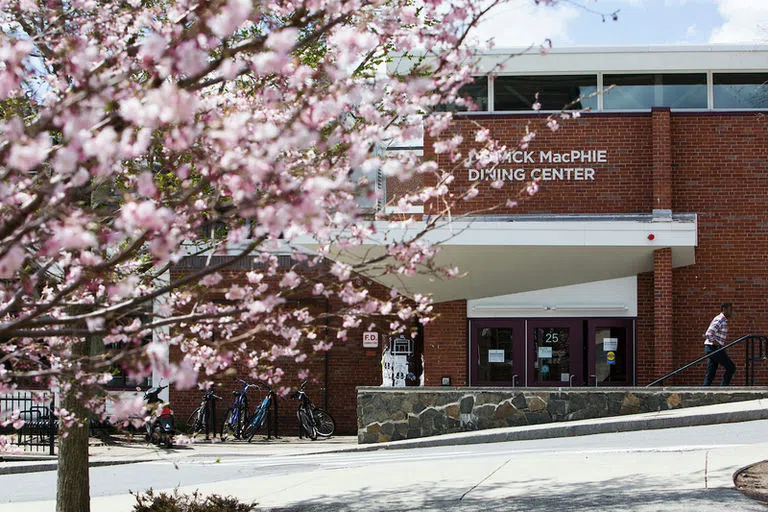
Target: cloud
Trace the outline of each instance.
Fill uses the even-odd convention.
[[[716,0],[718,10],[724,21],[720,27],[716,27],[711,33],[709,39],[710,43],[768,43],[768,3],[764,0]]]
[[[518,0],[503,4],[492,10],[487,15],[469,35],[477,41],[483,42],[493,37],[495,41],[496,47],[520,47],[540,44],[546,39],[550,39],[557,46],[572,43],[568,35],[568,25],[572,23],[582,14],[582,10],[565,3],[561,3],[549,7],[541,5],[537,6],[529,0]]]
[[[697,32],[697,28],[695,24],[693,24],[688,27],[686,31],[686,36],[689,37],[695,36]]]

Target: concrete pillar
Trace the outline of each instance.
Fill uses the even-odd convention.
[[[654,365],[655,375],[654,380],[674,370],[673,326],[672,322],[673,304],[672,293],[673,289],[672,272],[672,253],[670,248],[665,248],[654,251],[654,272],[653,277],[654,299]],[[670,384],[669,380],[663,384]]]
[[[441,386],[441,377],[450,377],[450,386],[468,386],[468,353],[467,304],[466,299],[434,304],[434,310],[438,317],[424,327],[424,358],[425,386]]]
[[[657,220],[671,220],[672,206],[672,165],[670,123],[670,107],[653,107],[652,112],[652,147],[653,169],[653,213]]]

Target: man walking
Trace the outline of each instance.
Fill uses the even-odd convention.
[[[726,340],[728,329],[728,320],[732,315],[732,303],[725,302],[721,304],[721,313],[712,320],[704,336],[705,340],[704,344],[705,354],[711,354],[726,344]],[[725,370],[720,386],[724,386],[728,385],[736,369],[735,365],[724,350],[710,356],[708,360],[707,369],[703,385],[708,387],[714,379],[718,366],[722,365]]]

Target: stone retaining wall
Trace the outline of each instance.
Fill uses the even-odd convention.
[[[529,425],[632,414],[739,401],[768,398],[768,388],[592,388],[401,388],[359,387],[357,411],[358,429],[358,442],[362,444],[416,438],[464,431],[503,427]]]

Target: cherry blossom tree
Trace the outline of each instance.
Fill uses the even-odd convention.
[[[276,0],[267,4],[250,0],[0,0],[4,33],[0,42],[0,329],[0,394],[31,384],[57,391],[63,398],[56,412],[61,425],[58,510],[88,510],[87,416],[105,417],[106,384],[117,365],[138,379],[154,373],[183,390],[246,359],[255,377],[278,380],[277,357],[303,358],[300,341],[314,340],[314,350],[328,350],[333,343],[316,336],[317,316],[288,304],[290,297],[300,292],[339,299],[337,341],[345,338],[346,330],[378,315],[388,317],[393,333],[430,320],[430,297],[391,293],[377,297],[352,277],[374,265],[387,273],[410,274],[427,271],[451,278],[458,271],[430,265],[437,249],[424,242],[424,233],[440,223],[454,201],[471,199],[476,190],[455,197],[449,188],[453,172],[417,157],[380,151],[392,141],[420,138],[424,129],[437,140],[436,153],[449,153],[459,169],[467,160],[457,151],[461,138],[439,139],[453,115],[441,107],[472,104],[458,93],[477,69],[466,34],[497,3],[468,0]],[[373,235],[382,216],[360,205],[376,193],[369,176],[376,174],[403,180],[429,174],[437,184],[398,198],[401,206],[430,200],[441,206],[418,233],[352,265],[335,257]],[[247,284],[231,284],[221,276],[225,269],[249,257],[264,264],[264,271],[247,273]],[[168,270],[187,255],[231,255],[172,279]],[[478,124],[477,142],[487,145],[479,158],[492,164],[505,149]],[[393,54],[416,55],[407,73],[390,76],[383,67]],[[286,248],[312,272],[279,270],[275,251]],[[321,243],[317,254],[293,247],[291,242],[309,234]],[[117,420],[141,413],[136,401],[114,405]],[[258,334],[273,340],[269,348],[254,348],[246,342]],[[181,360],[168,358],[169,347],[179,347]],[[321,271],[331,252],[337,260]],[[522,194],[536,192],[533,183]]]

